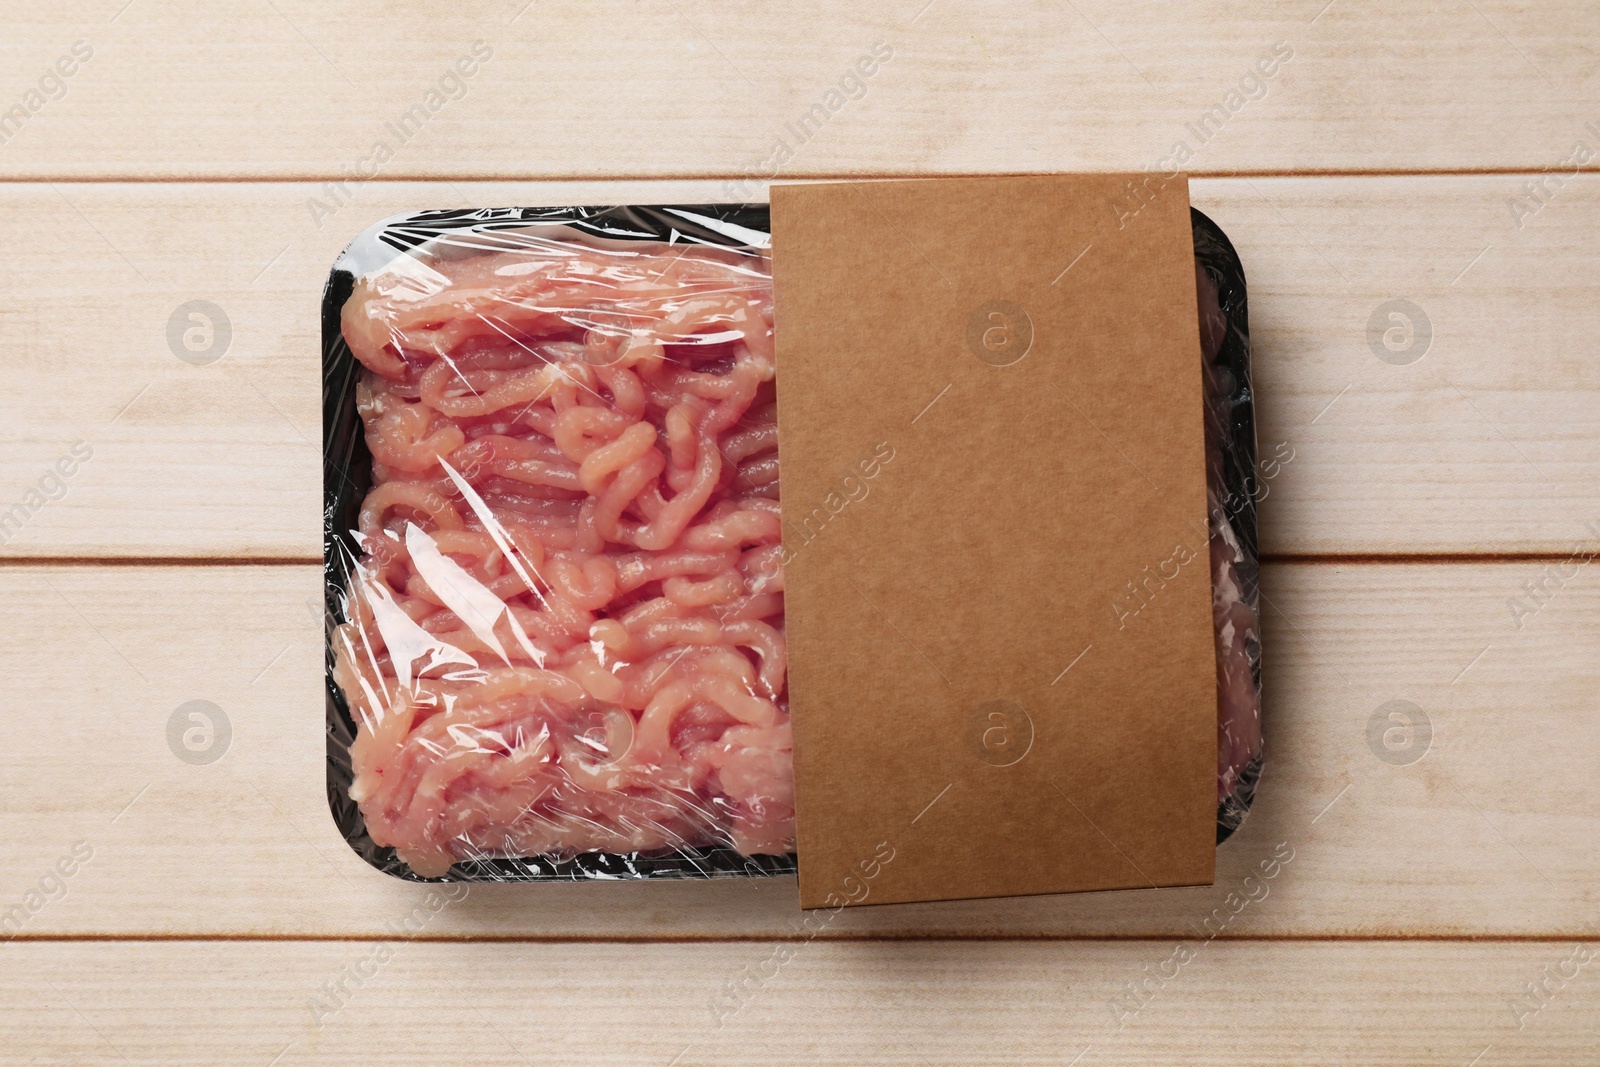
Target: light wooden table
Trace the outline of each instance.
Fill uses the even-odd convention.
[[[27,520],[0,548],[7,635],[0,652],[0,910],[23,907],[0,948],[0,1062],[109,1064],[911,1062],[1600,1064],[1600,565],[1572,565],[1600,543],[1600,181],[1571,173],[1576,142],[1600,153],[1600,12],[1584,2],[1169,4],[1053,0],[979,8],[946,0],[800,8],[684,0],[393,5],[13,0],[0,17],[0,106],[28,112],[0,130],[1,513],[22,502]],[[1255,813],[1220,854],[1215,888],[869,909],[841,914],[719,1024],[716,999],[798,935],[793,881],[479,887],[452,901],[369,870],[334,833],[322,790],[318,293],[333,257],[351,235],[385,214],[422,207],[728,199],[729,182],[764,166],[778,137],[880,41],[893,52],[781,170],[780,177],[1153,168],[1184,142],[1196,202],[1233,236],[1249,272],[1263,453],[1291,452],[1264,501],[1268,765]],[[215,303],[232,329],[225,355],[203,367],[176,357],[168,320],[191,299]],[[231,728],[215,763],[181,762],[167,744],[168,719],[191,699],[221,707]],[[1396,752],[1369,744],[1369,723],[1394,699],[1422,708],[1432,735]],[[1420,307],[1407,352],[1383,348],[1387,300]],[[441,104],[402,145],[387,127],[442,83]],[[469,80],[446,77],[479,40],[491,52]],[[1274,851],[1294,857],[1268,882],[1244,881]],[[48,472],[75,447],[89,454],[59,486]],[[1184,941],[1195,956],[1174,975],[1168,961]]]

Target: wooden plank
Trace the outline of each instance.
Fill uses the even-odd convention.
[[[704,2],[586,7],[502,0],[490,5],[411,4],[403,12],[374,0],[328,9],[304,0],[229,4],[198,26],[191,8],[162,0],[97,0],[75,7],[27,0],[8,11],[6,107],[20,100],[78,40],[94,51],[59,93],[53,82],[0,154],[0,174],[9,176],[336,177],[362,169],[380,140],[393,150],[378,170],[384,177],[452,177],[736,175],[770,166],[787,175],[1154,168],[1184,141],[1197,171],[1543,168],[1562,161],[1589,122],[1599,122],[1592,13],[1580,0],[1528,5],[1499,0],[1424,8],[1304,0],[1268,7],[1216,1],[1190,5],[1034,2],[1004,13],[922,0],[864,7],[835,2],[818,9],[752,4],[729,9]],[[468,80],[449,80],[477,42],[491,54]],[[861,81],[847,79],[875,47],[891,56]],[[414,103],[425,107],[415,128],[392,131]],[[822,117],[801,130],[811,107]]]
[[[1565,187],[1518,231],[1504,203],[1522,178],[1472,177],[1197,180],[1193,199],[1232,234],[1249,272],[1263,457],[1293,457],[1264,480],[1263,539],[1268,552],[1564,552],[1600,520],[1600,366],[1589,356],[1600,324],[1600,251],[1587,236],[1600,227],[1600,182],[1588,178]],[[225,556],[316,558],[320,552],[319,383],[316,299],[330,265],[350,236],[377,218],[428,205],[697,200],[718,195],[714,183],[508,183],[371,185],[318,227],[305,204],[319,189],[302,185],[19,185],[0,189],[0,222],[11,237],[13,268],[0,282],[0,350],[8,351],[11,387],[0,400],[0,512],[26,500],[75,441],[94,450],[57,501],[35,509],[0,549],[11,556]],[[170,318],[190,300],[211,300],[229,319],[231,344],[215,364],[191,366],[168,336]],[[1393,299],[1413,300],[1428,318],[1432,338],[1419,361],[1400,366],[1378,358],[1368,336],[1371,321],[1383,352],[1381,306]],[[64,377],[62,367],[92,358],[94,373]]]
[[[311,1064],[481,1062],[631,1064],[795,1063],[1200,1064],[1503,1064],[1592,1062],[1600,1011],[1596,963],[1577,963],[1596,948],[1567,942],[1379,944],[1143,941],[1060,945],[930,942],[906,944],[419,944],[393,939],[385,943],[129,943],[8,946],[0,984],[0,1034],[19,1062]],[[1571,976],[1534,1002],[1524,987],[1559,969]],[[1126,989],[1142,979],[1151,989],[1141,1006]],[[1174,971],[1170,962],[1182,944],[1194,955]]]
[[[825,925],[831,936],[1181,936],[1212,921],[1222,936],[1577,936],[1600,917],[1600,719],[1593,714],[1600,652],[1600,570],[1588,565],[1545,587],[1544,605],[1516,625],[1506,601],[1541,576],[1540,565],[1269,565],[1265,574],[1268,763],[1257,807],[1237,836],[1220,848],[1216,887],[848,910]],[[102,935],[377,936],[425,906],[429,889],[375,873],[344,846],[326,812],[317,567],[0,567],[14,640],[0,649],[0,813],[0,914],[20,902],[32,911],[5,932],[25,937]],[[802,921],[791,878],[703,883],[480,885],[424,922],[424,937],[776,937]],[[177,710],[192,700],[212,701],[229,719],[231,738],[207,766],[181,760],[166,733]],[[1396,753],[1368,741],[1374,718],[1387,731],[1385,704],[1410,700],[1430,719],[1431,741]],[[94,855],[66,881],[65,894],[32,908],[27,895],[80,840]],[[1286,850],[1292,858],[1264,880],[1261,867]],[[1229,893],[1258,897],[1230,914]]]
[[[1592,352],[1593,340],[1569,332],[1568,309],[1581,321],[1596,307],[1599,252],[1580,249],[1579,220],[1600,221],[1600,181],[1587,181],[1516,228],[1505,205],[1518,180],[1454,178],[1326,182],[1310,179],[1197,184],[1193,199],[1233,236],[1249,274],[1262,457],[1294,456],[1275,479],[1264,469],[1263,544],[1268,553],[1568,551],[1576,539],[1600,542],[1600,371],[1591,358],[1553,356],[1552,345]]]

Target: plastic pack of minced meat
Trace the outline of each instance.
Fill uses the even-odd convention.
[[[529,880],[767,875],[796,870],[792,742],[787,694],[771,257],[766,205],[438,210],[389,219],[361,234],[336,264],[323,300],[328,792],[338,827],[355,850],[377,868],[406,879]],[[1217,841],[1239,825],[1252,800],[1261,756],[1254,431],[1244,277],[1233,247],[1209,218],[1192,213],[1204,369],[1207,471],[1218,690]]]

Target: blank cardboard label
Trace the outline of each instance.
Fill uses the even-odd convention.
[[[783,185],[772,189],[790,701],[795,731],[801,906],[812,907],[1209,883],[1213,877],[1217,707],[1206,507],[1201,368],[1187,186],[1181,182],[1130,201],[1128,174]]]

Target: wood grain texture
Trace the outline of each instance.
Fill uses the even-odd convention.
[[[1225,937],[1577,936],[1600,917],[1600,717],[1600,570],[1583,567],[1517,630],[1505,601],[1541,569],[1528,566],[1269,566],[1265,577],[1268,765],[1256,808],[1239,834],[1220,849],[1216,887],[853,909],[826,924],[826,936],[1183,936],[1239,892],[1260,896],[1216,928]],[[0,839],[0,913],[18,903],[79,840],[95,852],[64,893],[5,931],[22,936],[210,935],[379,937],[425,903],[429,890],[370,870],[338,837],[325,804],[317,567],[0,568],[0,586],[23,641],[0,650],[6,716],[0,718],[0,804],[7,831]],[[771,938],[790,934],[801,918],[792,879],[474,886],[466,899],[428,916],[423,937]],[[211,765],[182,763],[167,746],[168,718],[189,700],[213,701],[231,722],[231,743]],[[1432,741],[1382,761],[1368,744],[1369,721],[1389,700],[1413,701],[1431,720]],[[1260,865],[1284,848],[1294,856],[1261,892]]]
[[[214,4],[203,20],[174,0],[98,0],[71,6],[28,0],[8,7],[6,96],[18,97],[76,41],[88,41],[95,55],[0,150],[0,174],[11,176],[338,177],[354,172],[380,138],[394,144],[383,177],[730,176],[765,165],[782,137],[793,145],[782,175],[1141,169],[1189,141],[1196,172],[1521,168],[1554,166],[1600,115],[1593,10],[1579,0],[1405,6],[1304,0],[1266,6],[1216,0],[1186,5],[1101,1],[974,4],[901,0],[882,5],[673,2],[584,4],[504,0],[478,5],[352,3],[335,9],[300,0]],[[386,129],[439,83],[479,40],[493,56],[403,141]],[[825,97],[880,42],[893,53],[850,99]],[[816,104],[831,113],[803,140],[789,130]],[[1290,55],[1265,82],[1245,81],[1277,47]],[[1223,117],[1203,139],[1187,127],[1215,106]]]
[[[30,1063],[805,1063],[1600,1063],[1600,980],[1593,962],[1572,973],[1574,942],[1600,939],[1600,570],[1460,558],[1569,552],[1600,542],[1599,181],[1570,173],[1575,143],[1600,149],[1600,27],[1585,0],[1409,5],[1294,0],[1285,4],[903,0],[886,5],[510,0],[481,5],[142,0],[16,0],[0,43],[0,230],[6,234],[0,321],[0,594],[9,611],[0,678],[0,1059]],[[1267,552],[1324,560],[1266,568],[1268,769],[1255,809],[1205,889],[850,909],[806,942],[792,880],[478,887],[450,903],[367,868],[337,837],[323,801],[317,296],[336,252],[369,222],[418,207],[762,199],[761,171],[783,178],[1160,168],[1182,146],[1197,204],[1231,233],[1249,272],[1263,456],[1294,456],[1267,479],[1261,529]],[[168,719],[191,699],[224,708],[232,738],[216,763],[185,764],[168,748]],[[175,356],[168,319],[191,299],[220,305],[233,333],[221,360],[197,367]],[[1410,700],[1429,715],[1433,735],[1421,759],[1368,742],[1375,714],[1388,700]],[[1421,359],[1373,348],[1396,298],[1419,305],[1432,335]],[[854,100],[825,96],[879,41],[892,50]],[[1146,998],[1116,1001],[1168,964],[1182,938],[1196,957]],[[94,53],[57,90],[40,79],[81,41]],[[284,566],[141,566],[143,559],[308,561]],[[493,52],[469,81],[442,80],[478,40]],[[60,486],[48,473],[78,441],[93,453]],[[1349,563],[1390,554],[1440,555],[1426,566]],[[1260,84],[1244,80],[1274,50],[1289,51]],[[793,129],[815,104],[828,114],[801,138]],[[59,876],[75,845],[92,857]],[[417,129],[390,129],[418,103]]]
[[[1600,179],[1572,181],[1518,230],[1505,203],[1521,182],[1513,176],[1472,177],[1220,179],[1195,181],[1192,200],[1231,233],[1249,273],[1262,457],[1292,457],[1264,480],[1263,541],[1267,552],[1567,552],[1577,540],[1600,540],[1600,363],[1592,357],[1600,320],[1600,251],[1590,237],[1600,225]],[[23,500],[76,440],[95,450],[60,500],[37,509],[0,549],[9,556],[319,557],[320,396],[317,296],[333,260],[352,234],[385,215],[427,206],[695,200],[717,197],[715,183],[547,183],[372,184],[318,227],[305,204],[319,187],[293,184],[13,185],[0,187],[0,216],[16,263],[0,283],[0,345],[7,353],[12,386],[0,400],[0,512]],[[225,355],[207,367],[180,361],[167,334],[174,310],[196,298],[221,306],[233,333]],[[1375,355],[1368,328],[1381,304],[1412,300],[1427,318],[1432,336],[1418,361],[1398,366]],[[92,359],[93,373],[62,373]]]
[[[918,943],[786,944],[792,958],[776,964],[777,945],[438,945],[392,940],[384,944],[93,944],[8,946],[0,983],[0,1038],[18,1062],[269,1064],[656,1064],[789,1063],[1202,1064],[1575,1064],[1595,1062],[1600,1024],[1600,979],[1589,962],[1530,1014],[1525,986],[1573,957],[1572,942],[1513,944],[1188,943],[1196,954],[1135,1011],[1114,1008],[1130,983],[1156,971],[1178,948],[1175,941],[1081,944]]]

